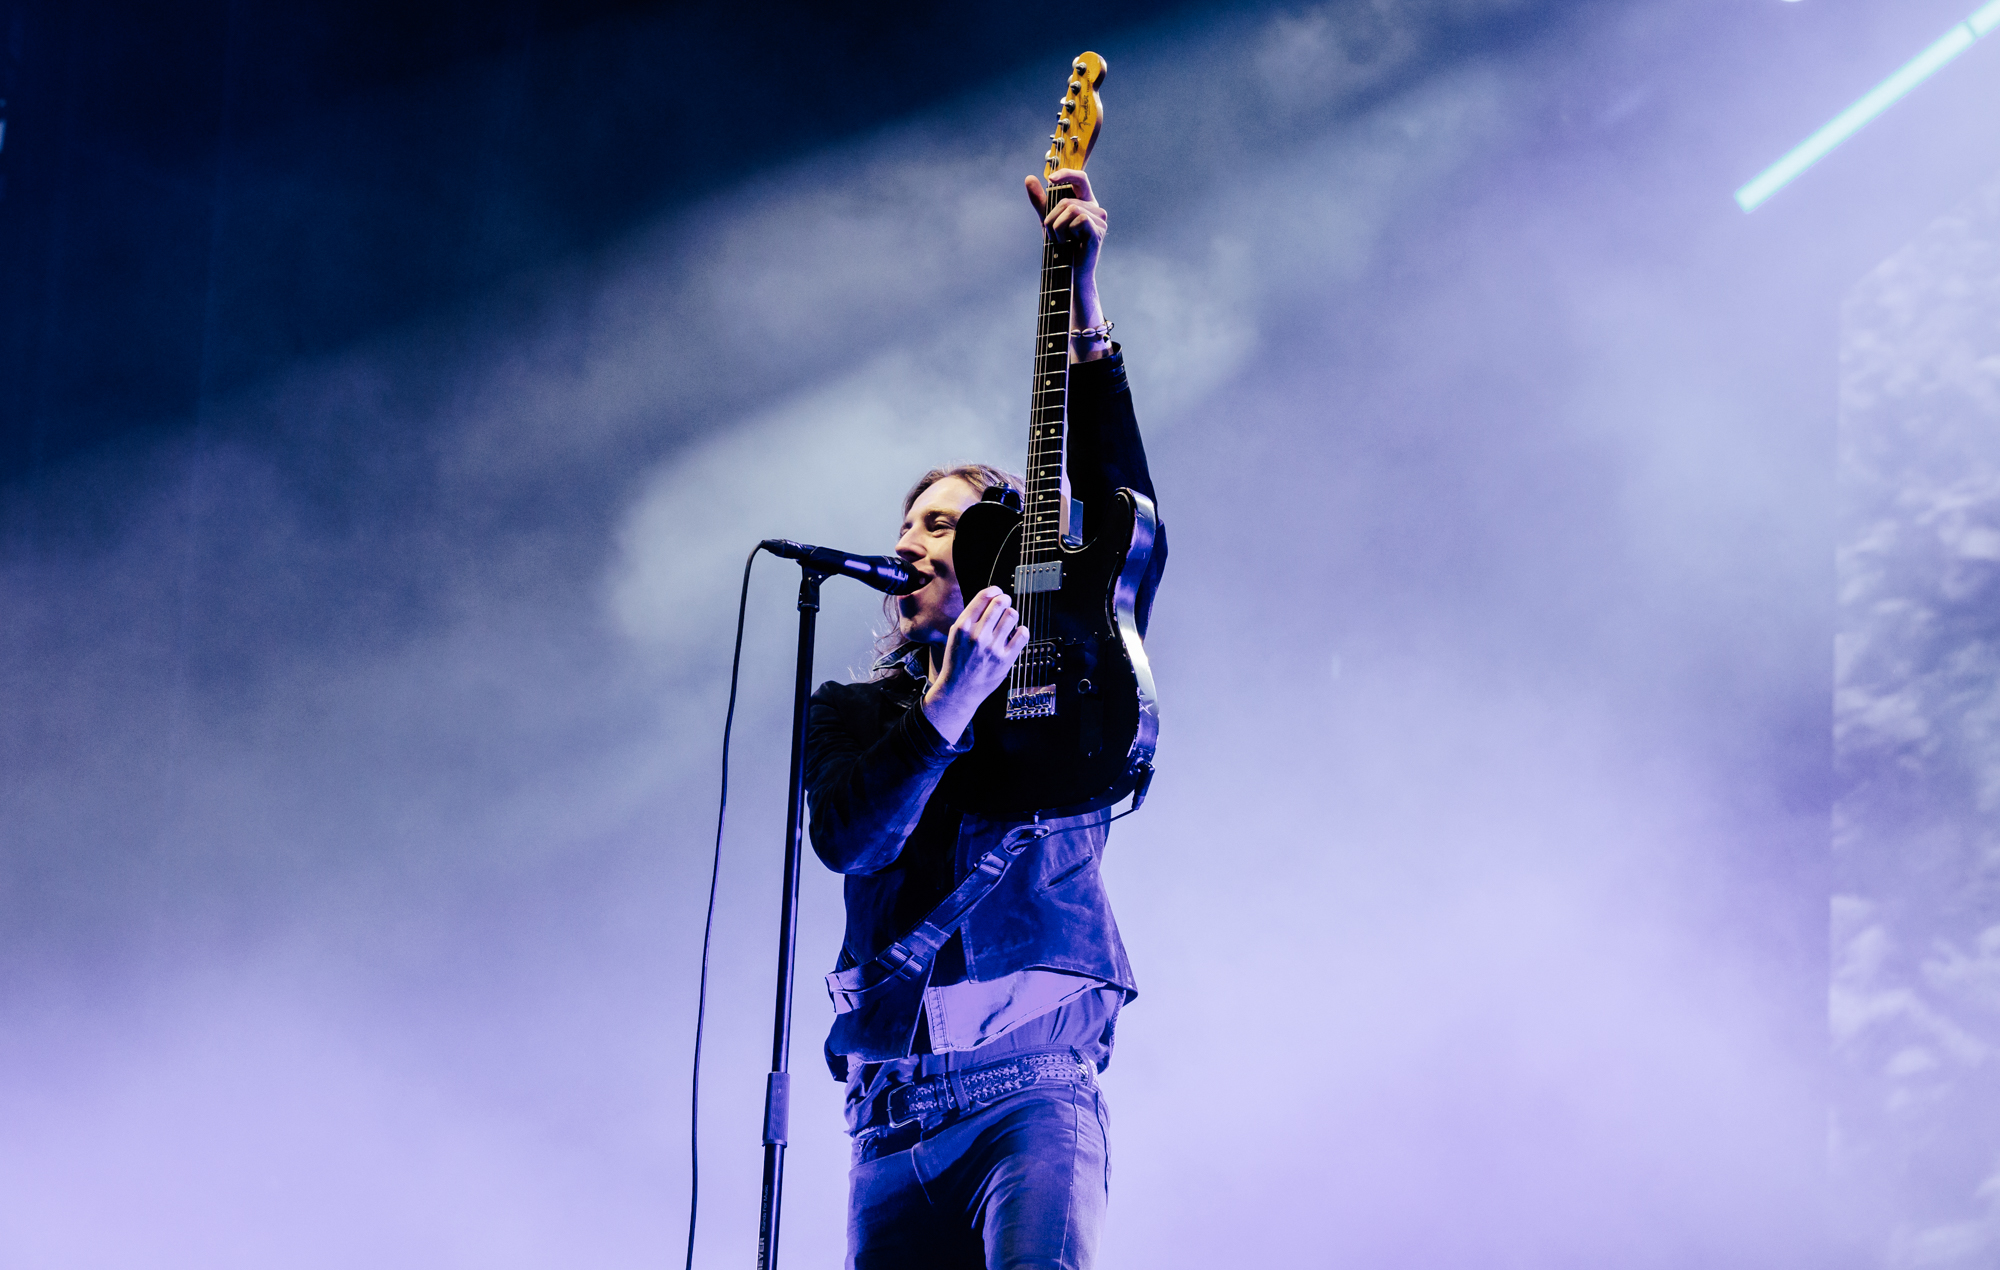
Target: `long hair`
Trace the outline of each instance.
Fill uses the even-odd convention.
[[[926,472],[911,486],[902,500],[901,513],[905,517],[919,497],[938,481],[954,477],[966,480],[982,497],[989,488],[1003,486],[1025,494],[1025,484],[1022,478],[997,467],[980,463],[965,463],[943,467],[935,467]],[[897,597],[885,595],[882,606],[887,628],[879,634],[875,643],[877,658],[872,669],[871,679],[882,680],[908,673],[906,660],[912,651],[920,646],[904,639],[901,633]]]

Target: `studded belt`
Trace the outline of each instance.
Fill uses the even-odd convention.
[[[891,1128],[917,1121],[931,1121],[951,1111],[970,1111],[1036,1085],[1090,1083],[1094,1075],[1093,1065],[1079,1057],[1075,1050],[1066,1048],[1058,1050],[1034,1051],[982,1065],[926,1077],[891,1090],[887,1101]]]

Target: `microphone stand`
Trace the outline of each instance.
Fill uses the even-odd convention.
[[[789,1077],[788,1066],[804,815],[804,750],[820,584],[829,575],[801,560],[801,579],[798,599],[799,629],[791,749],[787,822],[777,972],[772,1067],[767,1079],[763,1137],[764,1149],[758,1256],[758,1270],[775,1270],[778,1249],[784,1149],[787,1145],[789,1114]]]

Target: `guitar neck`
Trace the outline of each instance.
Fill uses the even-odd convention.
[[[1059,243],[1044,242],[1031,403],[1021,559],[1024,566],[1058,559],[1065,536],[1074,531],[1070,521],[1069,487],[1066,468],[1066,410],[1069,373],[1069,335],[1072,318],[1073,267],[1067,250]],[[1069,195],[1067,187],[1051,187],[1050,200]]]
[[[1066,471],[1066,423],[1074,276],[1071,249],[1044,234],[1024,497],[1012,591],[1021,622],[1030,637],[1009,672],[1003,716],[1007,721],[1056,718],[1060,654],[1056,633],[1061,613],[1065,549],[1083,546]],[[1074,195],[1073,187],[1047,179],[1066,167],[1081,172],[1099,130],[1101,104],[1095,91],[1105,72],[1103,58],[1087,51],[1072,62],[1070,82],[1044,164],[1045,210]]]

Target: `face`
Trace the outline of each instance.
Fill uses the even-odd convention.
[[[898,598],[899,626],[904,639],[927,644],[942,643],[965,605],[953,566],[953,543],[959,514],[981,498],[978,490],[964,478],[953,476],[939,480],[920,493],[904,519],[895,554],[932,580],[917,592]]]

